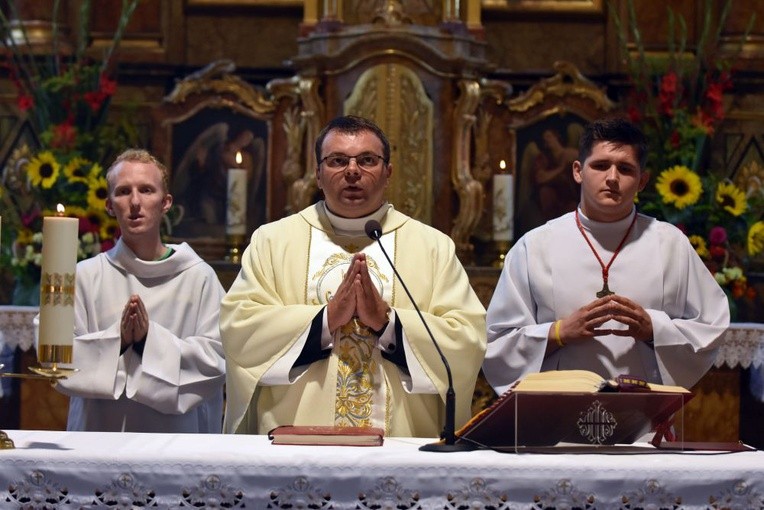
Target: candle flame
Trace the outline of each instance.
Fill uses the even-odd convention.
[[[59,203],[58,205],[57,203],[57,215],[60,216],[64,216],[65,210],[65,208],[63,204]]]
[[[505,170],[507,165],[506,164],[505,160],[502,159],[499,164],[499,167],[502,171]]]
[[[235,161],[237,165],[239,165],[241,164],[243,160],[242,155],[240,151],[237,151],[235,158]]]

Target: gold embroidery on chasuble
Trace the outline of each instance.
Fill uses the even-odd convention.
[[[386,427],[387,422],[389,393],[382,367],[381,353],[377,345],[378,337],[356,317],[335,332],[331,357],[337,362],[329,364],[336,367],[335,400],[335,424],[346,426],[373,426]],[[392,294],[392,270],[379,265],[377,261],[384,260],[384,256],[376,243],[356,244],[349,242],[341,246],[341,253],[325,232],[313,228],[312,242],[310,246],[309,275],[307,286],[309,303],[326,305],[349,270],[354,253],[361,252],[366,254],[370,276],[382,298],[389,302]],[[394,235],[389,235],[385,245],[388,253],[393,252]]]

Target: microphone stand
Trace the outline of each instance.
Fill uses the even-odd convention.
[[[381,242],[381,226],[377,223],[370,228],[371,221],[366,224],[367,235],[377,242],[383,254],[390,265],[418,315],[439,355],[447,373],[448,386],[446,394],[445,421],[441,436],[442,442],[425,444],[419,448],[420,451],[443,452],[471,451],[477,448],[473,445],[466,442],[456,443],[455,428],[455,394],[450,366],[447,360],[415,301]]]

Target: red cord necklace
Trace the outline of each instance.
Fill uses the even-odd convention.
[[[608,287],[608,281],[609,269],[620,252],[635,224],[637,216],[636,212],[624,236],[617,247],[607,265],[605,265],[586,233],[579,217],[578,208],[575,209],[575,218],[577,226],[582,235],[598,261],[602,269],[603,289],[596,293],[596,297],[599,298],[614,294]]]

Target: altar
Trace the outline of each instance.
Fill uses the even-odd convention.
[[[505,454],[489,451],[446,453],[420,452],[417,447],[432,440],[411,438],[386,438],[383,447],[303,446],[273,446],[264,435],[218,435],[56,432],[50,431],[8,431],[17,449],[0,451],[0,500],[4,508],[43,508],[62,510],[80,508],[146,508],[349,509],[463,509],[664,508],[707,509],[764,507],[764,452],[713,453],[705,452],[661,453],[645,445],[645,454]]]
[[[698,441],[708,440],[723,441],[735,441],[741,438],[740,431],[748,425],[740,421],[745,414],[741,408],[741,372],[747,370],[760,381],[764,379],[764,323],[733,323],[723,336],[714,366],[692,390],[696,395],[684,409],[685,424],[679,424],[686,434],[685,440]],[[25,380],[20,384],[20,429],[35,429],[64,430],[66,422],[68,398],[54,390],[47,381]],[[32,320],[38,311],[35,307],[0,306],[0,341],[12,348],[21,351],[22,361],[21,365],[34,363],[34,331]],[[747,429],[756,429],[757,442],[751,442],[759,447],[764,440],[756,415],[746,418],[754,423]],[[764,406],[764,394],[757,394],[757,411]],[[12,367],[6,366],[4,371],[11,371]]]

